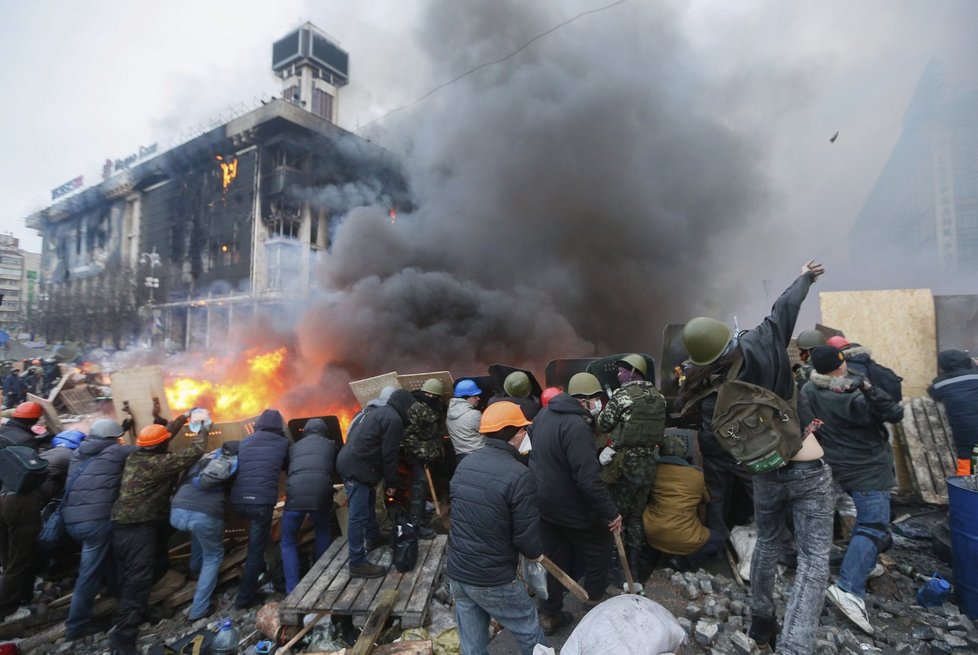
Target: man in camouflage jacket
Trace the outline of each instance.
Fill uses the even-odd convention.
[[[442,384],[433,378],[426,381],[422,389],[413,393],[416,401],[408,410],[408,421],[402,441],[403,452],[412,470],[411,497],[409,508],[410,520],[420,538],[430,540],[436,533],[424,523],[424,514],[427,483],[426,466],[442,458],[442,444],[443,424],[441,412],[441,396]]]
[[[597,423],[600,432],[609,433],[609,445],[600,453],[600,460],[603,465],[602,476],[607,483],[610,495],[622,515],[623,539],[632,571],[637,573],[644,540],[642,516],[650,493],[655,471],[656,449],[663,439],[666,408],[666,400],[652,382],[646,379],[647,362],[639,355],[631,353],[618,362],[618,378],[622,385],[612,395],[606,407],[598,414]]]
[[[121,584],[120,596],[113,622],[112,641],[113,655],[131,655],[137,653],[136,641],[139,625],[143,622],[153,581],[166,568],[166,538],[171,496],[179,475],[201,458],[207,447],[208,431],[201,431],[186,449],[178,453],[168,453],[168,444],[173,435],[165,426],[153,424],[140,430],[136,444],[140,448],[129,456],[124,467],[119,494],[112,508],[111,518],[113,525],[113,554],[117,562]]]

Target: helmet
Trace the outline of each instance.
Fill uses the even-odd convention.
[[[61,432],[52,439],[52,446],[63,446],[71,449],[75,449],[79,446],[81,442],[86,436],[83,432],[75,430]]]
[[[443,383],[439,380],[434,378],[430,378],[425,381],[421,387],[421,391],[434,395],[439,396],[443,394],[444,390]]]
[[[523,398],[528,397],[531,391],[531,385],[530,380],[526,373],[519,371],[514,371],[507,376],[503,385],[504,390],[509,396]]]
[[[32,401],[27,401],[19,404],[14,411],[12,418],[38,419],[42,416],[43,410],[40,404]]]
[[[574,396],[591,396],[599,393],[602,391],[599,380],[593,374],[582,372],[571,377],[568,386],[568,394]]]
[[[641,373],[644,377],[648,377],[647,363],[644,357],[638,354],[628,354],[621,358],[617,363],[623,363],[636,370]]]
[[[825,345],[827,341],[825,335],[818,330],[810,329],[801,332],[797,338],[797,345],[800,350],[809,350],[820,345]]]
[[[843,349],[849,346],[850,342],[846,338],[842,336],[833,336],[828,339],[825,343],[839,349]]]
[[[93,423],[89,431],[89,436],[100,438],[119,438],[124,432],[123,427],[117,422],[110,419],[101,419]]]
[[[541,395],[541,402],[543,407],[547,406],[552,398],[561,393],[560,389],[556,387],[549,387],[544,389]]]
[[[482,391],[475,382],[469,379],[464,379],[456,383],[454,390],[454,397],[461,398],[471,396],[478,396],[482,394]]]
[[[141,429],[137,436],[136,445],[142,447],[150,447],[155,446],[164,442],[170,438],[170,434],[166,427],[158,424],[151,424]]]
[[[525,416],[519,406],[514,403],[506,401],[503,401],[490,404],[482,415],[479,430],[482,433],[493,433],[508,427],[520,427],[532,424]]]
[[[723,353],[732,336],[731,327],[720,321],[706,317],[696,317],[685,324],[682,333],[683,342],[693,364],[698,365],[707,365],[717,360]]]
[[[659,447],[659,452],[660,456],[675,456],[684,459],[687,457],[688,451],[685,440],[675,435],[667,435]]]

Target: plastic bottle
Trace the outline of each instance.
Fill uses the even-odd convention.
[[[972,453],[970,463],[970,474],[974,475],[978,474],[978,445],[975,445],[972,450]]]
[[[238,651],[238,632],[230,618],[225,618],[220,622],[219,629],[210,646],[210,655],[237,655]]]
[[[931,578],[918,590],[916,597],[918,604],[925,607],[935,606],[943,604],[948,598],[950,593],[950,584],[935,572]]]

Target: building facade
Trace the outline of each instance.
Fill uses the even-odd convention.
[[[19,240],[11,235],[0,234],[0,292],[2,299],[0,306],[0,329],[13,338],[26,331],[33,318],[32,313],[37,305],[39,262],[40,255],[22,250],[19,246]]]

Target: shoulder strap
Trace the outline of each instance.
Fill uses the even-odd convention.
[[[743,361],[743,352],[738,349],[737,356],[731,364],[726,374],[722,376],[718,375],[711,376],[711,384],[698,394],[685,403],[681,411],[684,414],[693,406],[709,396],[717,392],[721,384],[726,381],[735,379],[742,367]]]

